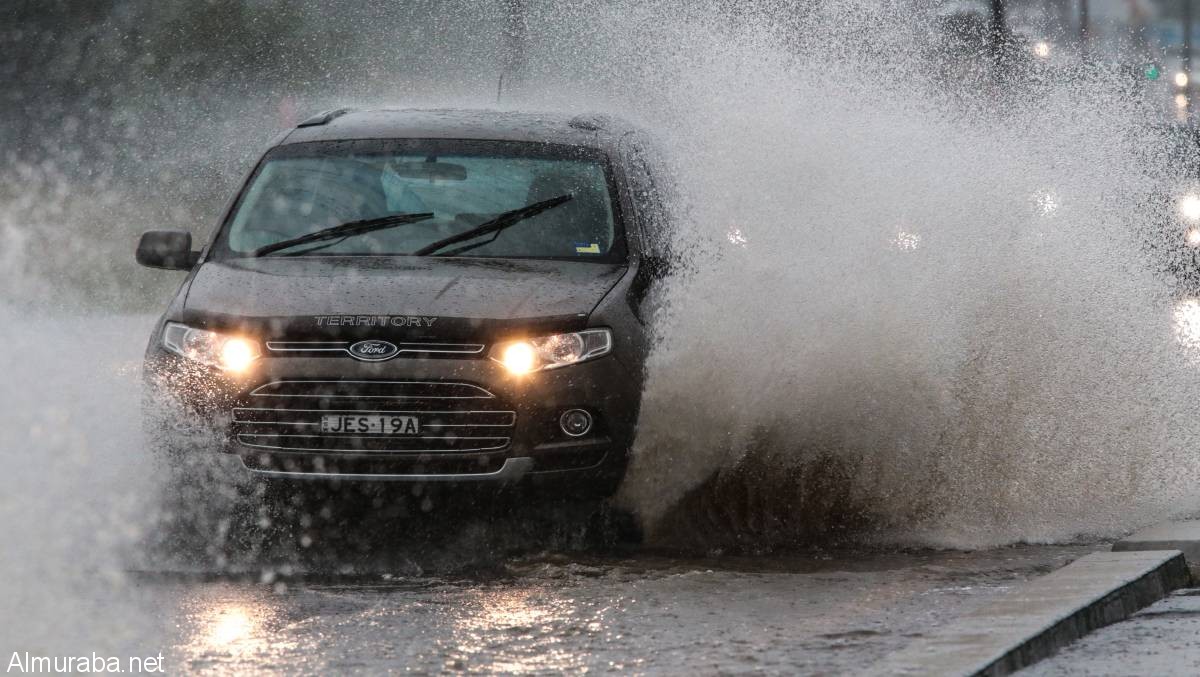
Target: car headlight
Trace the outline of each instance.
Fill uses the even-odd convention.
[[[505,366],[509,372],[517,375],[569,366],[608,354],[612,349],[612,337],[610,329],[590,329],[582,331],[550,335],[501,343],[493,347],[489,357]]]
[[[1182,196],[1178,201],[1178,208],[1180,213],[1183,218],[1189,221],[1200,221],[1200,195],[1192,193]]]
[[[180,324],[168,323],[163,331],[162,340],[164,347],[170,351],[189,359],[230,372],[243,372],[262,355],[257,342],[240,337],[188,327]]]
[[[1200,227],[1192,226],[1185,231],[1184,236],[1185,243],[1190,247],[1195,248],[1200,248]]]

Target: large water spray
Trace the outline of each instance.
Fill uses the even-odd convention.
[[[1198,371],[1173,317],[1176,294],[1151,252],[1181,234],[1155,226],[1173,218],[1168,196],[1181,189],[1181,166],[1195,157],[1160,153],[1153,108],[1119,70],[1090,67],[1040,69],[1017,58],[1005,65],[962,55],[939,31],[935,6],[844,2],[804,13],[744,12],[733,23],[705,13],[612,10],[594,23],[611,27],[599,39],[572,49],[604,74],[622,108],[658,127],[678,171],[678,249],[688,273],[670,281],[659,321],[633,469],[623,497],[644,517],[654,538],[669,542],[766,548],[834,528],[869,527],[874,539],[965,547],[1112,535],[1171,514],[1197,509]]]
[[[1120,74],[1100,67],[1062,70],[996,66],[987,54],[964,53],[940,31],[935,4],[842,1],[696,9],[691,3],[548,4],[530,7],[524,70],[502,93],[502,107],[606,111],[630,118],[655,132],[671,167],[678,275],[657,290],[661,304],[633,467],[619,500],[641,516],[654,543],[773,549],[831,530],[869,540],[964,547],[1107,536],[1196,507],[1199,379],[1194,343],[1178,340],[1192,315],[1146,251],[1174,206],[1149,196],[1180,190],[1178,158],[1162,154],[1148,105]],[[162,183],[161,204],[134,203],[111,171],[98,201],[69,180],[48,181],[36,211],[1,210],[6,308],[0,310],[12,351],[4,368],[39,387],[9,389],[3,394],[6,463],[23,466],[31,500],[0,503],[0,519],[16,524],[33,511],[56,517],[56,530],[28,529],[27,558],[4,569],[72,580],[75,547],[102,551],[98,566],[109,572],[129,566],[156,518],[132,496],[153,494],[130,476],[150,467],[138,441],[136,363],[148,319],[103,319],[104,340],[88,344],[88,359],[62,361],[107,311],[92,303],[90,318],[39,318],[27,309],[70,306],[70,288],[54,287],[53,304],[29,271],[90,271],[89,286],[133,246],[115,246],[112,220],[126,209],[145,223],[179,214],[171,186],[196,193],[236,184],[232,170],[209,182],[185,169],[194,149],[239,123],[212,97],[198,102],[187,133],[129,140],[161,149],[137,159],[168,157],[185,184]],[[487,58],[458,59],[437,78],[427,54],[420,77],[399,73],[392,83],[378,71],[329,58],[337,86],[315,78],[304,93],[323,103],[333,94],[357,105],[497,105]],[[445,21],[413,34],[430,50],[500,41],[475,16],[449,39]],[[128,102],[127,114],[151,118],[167,92]],[[360,64],[397,47],[379,39],[354,55]],[[68,496],[88,496],[86,513],[59,512]],[[159,310],[123,278],[132,307]],[[39,242],[75,242],[61,260]],[[221,204],[189,193],[186,204]],[[53,175],[53,162],[29,176]]]

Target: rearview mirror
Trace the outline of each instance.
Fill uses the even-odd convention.
[[[135,257],[138,264],[149,267],[172,270],[189,270],[198,262],[200,253],[191,251],[191,234],[185,231],[165,230],[143,232],[137,247]]]
[[[400,178],[432,181],[462,181],[467,179],[467,171],[465,166],[457,164],[434,161],[425,161],[421,162],[393,162],[388,167]]]

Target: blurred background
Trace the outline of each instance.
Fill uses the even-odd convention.
[[[154,227],[191,229],[203,241],[245,170],[277,133],[320,109],[349,104],[420,104],[436,91],[438,103],[495,103],[499,61],[505,46],[504,21],[511,9],[503,2],[420,0],[402,3],[385,1],[203,0],[126,1],[21,0],[0,6],[0,209],[0,265],[8,271],[0,303],[61,303],[113,309],[140,309],[179,280],[134,267],[131,252],[138,231]],[[103,253],[108,265],[94,265]]]

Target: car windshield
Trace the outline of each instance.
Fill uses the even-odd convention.
[[[590,149],[536,143],[427,140],[369,141],[299,143],[274,149],[260,165],[238,201],[217,248],[233,258],[265,253],[290,256],[439,255],[502,258],[561,258],[590,261],[616,261],[625,254],[622,234],[614,210],[610,178],[604,156]],[[398,216],[382,228],[358,228],[351,234],[317,240],[319,244],[272,246],[345,224],[385,219]],[[434,246],[480,226],[480,234],[441,248]],[[514,218],[510,212],[549,201],[550,207],[525,211]]]

